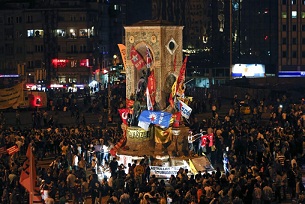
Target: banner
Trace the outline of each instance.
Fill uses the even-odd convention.
[[[143,110],[140,115],[138,120],[143,122],[152,123],[156,125],[158,125],[162,127],[167,127],[169,126],[172,115],[171,113],[159,111],[153,111]]]
[[[212,147],[214,144],[214,134],[212,133],[208,134],[206,134],[201,136],[201,146],[205,146],[209,145],[207,146]]]
[[[158,143],[163,143],[161,144],[167,143],[172,140],[172,129],[171,127],[167,128],[163,128],[155,126],[154,129],[155,127],[155,142]]]
[[[148,87],[151,99],[153,105],[155,104],[156,90],[156,81],[153,69],[150,73],[149,77],[148,78],[147,87]]]
[[[189,167],[187,166],[173,166],[169,167],[155,166],[150,166],[150,175],[155,175],[157,179],[158,178],[170,178],[171,175],[177,175],[178,171],[182,168],[185,169],[189,169]]]
[[[119,49],[121,54],[121,57],[124,65],[124,69],[125,71],[127,66],[126,65],[126,58],[127,60],[126,55],[126,46],[122,44],[118,44]]]
[[[24,161],[21,173],[19,182],[29,193],[30,200],[29,198],[30,203],[43,203],[42,200],[40,192],[38,187],[36,187],[36,170],[35,159],[32,152],[32,148],[31,143],[28,147],[26,155],[27,159]]]
[[[190,115],[191,115],[192,109],[187,105],[183,102],[179,100],[180,102],[181,115],[187,119],[189,119]]]
[[[17,145],[15,145],[11,147],[6,150],[9,155],[12,155],[19,151],[19,149]]]
[[[179,87],[179,84],[183,83],[185,79],[186,66],[188,58],[187,56],[186,56],[183,63],[181,68],[180,69],[179,75],[177,80],[177,84]]]
[[[132,46],[130,54],[130,58],[133,64],[136,68],[138,70],[139,70],[144,66],[145,66],[146,63],[145,62],[143,59],[143,58],[137,51],[134,46]]]
[[[22,95],[23,87],[22,83],[20,83],[10,88],[8,88],[0,89],[0,109],[4,109],[11,108],[13,105],[22,101]]]
[[[129,109],[125,108],[126,109],[118,109],[119,113],[123,123],[127,125],[127,121],[128,117]]]

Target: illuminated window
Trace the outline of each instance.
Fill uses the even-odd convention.
[[[114,5],[114,10],[118,10],[119,11],[120,10],[120,6],[118,5]]]
[[[297,18],[297,11],[292,11],[292,18]]]
[[[302,4],[305,5],[305,0],[302,0]]]
[[[89,37],[93,37],[94,35],[94,27],[92,26],[89,30],[88,28]]]
[[[65,37],[66,35],[66,31],[63,29],[56,29],[55,31],[55,35],[58,37]]]
[[[88,30],[86,29],[80,29],[79,32],[79,36],[82,37],[88,37]]]
[[[35,30],[34,31],[34,37],[43,37],[43,35],[44,31],[42,30],[37,29]]]
[[[27,30],[27,37],[34,37],[34,30]]]
[[[305,12],[301,12],[301,17],[304,18],[305,18]]]
[[[70,29],[69,32],[69,37],[72,38],[76,38],[76,33],[75,29]]]
[[[297,0],[291,0],[291,4],[294,5],[296,4]]]
[[[286,12],[282,12],[282,18],[287,18],[287,13]]]

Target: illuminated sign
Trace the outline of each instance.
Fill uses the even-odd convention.
[[[66,67],[68,62],[70,62],[68,60],[64,59],[52,59],[52,64],[55,68],[62,67]]]
[[[64,88],[64,85],[58,84],[51,84],[50,87],[53,88]]]
[[[305,77],[305,71],[279,71],[278,76],[279,77],[285,78],[286,76],[286,78],[293,77]]]
[[[0,75],[0,78],[17,78],[20,76],[17,74],[8,75],[4,74],[5,75]]]
[[[240,77],[256,78],[265,77],[265,65],[261,64],[236,64],[232,66],[232,78],[242,78]]]
[[[89,67],[89,59],[81,59],[80,62],[80,66],[85,67]]]

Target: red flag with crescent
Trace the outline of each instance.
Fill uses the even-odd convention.
[[[127,125],[127,120],[129,111],[130,110],[126,108],[124,109],[118,109],[119,113],[123,123]]]

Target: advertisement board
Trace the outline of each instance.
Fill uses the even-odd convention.
[[[256,78],[265,77],[265,65],[261,64],[236,64],[232,66],[232,78],[239,78],[243,77],[252,78]]]

